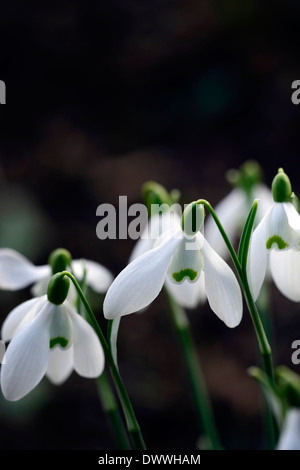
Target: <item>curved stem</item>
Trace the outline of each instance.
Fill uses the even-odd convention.
[[[250,232],[249,235],[248,243],[244,243],[241,255],[242,261],[242,265],[221,223],[209,202],[204,199],[199,199],[196,203],[202,204],[207,208],[214,220],[219,230],[228,249],[237,272],[241,287],[243,292],[256,334],[263,363],[264,369],[270,379],[271,383],[275,386],[274,370],[271,347],[267,338],[260,316],[250,290],[247,277],[247,259],[249,246]],[[274,419],[272,419],[272,448],[274,446],[278,432]],[[248,230],[252,229],[254,218],[251,226],[247,227]]]
[[[269,368],[272,361],[270,357],[271,355],[271,348],[264,330],[264,328],[250,290],[247,278],[246,267],[246,261],[242,266],[234,249],[231,244],[223,227],[212,207],[209,202],[203,199],[199,199],[196,203],[202,204],[207,208],[214,219],[230,253],[232,260],[235,266],[240,283],[252,320],[257,337],[261,354],[267,359],[263,362],[267,364],[268,373],[269,376],[273,381],[274,377],[273,367]],[[247,260],[247,251],[245,254],[245,248],[248,252],[247,247],[244,247],[243,259]]]
[[[113,433],[115,437],[118,448],[118,450],[131,450],[132,448],[130,444],[126,430],[118,408],[118,405],[114,395],[112,392],[110,384],[107,375],[104,370],[103,373],[97,378],[96,382],[99,395],[102,406],[106,414]]]
[[[118,450],[131,450],[132,448],[128,437],[127,430],[120,413],[119,408],[105,370],[96,380],[97,389],[100,401],[109,423],[117,444]],[[87,316],[85,312],[82,308],[83,305],[80,297],[78,294],[76,303],[78,314],[87,320]],[[86,295],[86,279],[87,271],[85,265],[84,267],[83,277],[79,285],[84,295]]]
[[[102,331],[90,306],[78,282],[74,276],[66,270],[60,273],[61,277],[67,276],[73,283],[79,295],[89,317],[91,323],[101,343],[105,356],[110,368],[111,374],[118,392],[123,409],[127,425],[128,431],[132,439],[135,450],[145,450],[146,448],[142,434],[127,392],[113,358],[112,355]]]

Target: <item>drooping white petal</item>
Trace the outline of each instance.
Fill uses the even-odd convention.
[[[167,270],[172,258],[174,251],[181,241],[183,237],[182,231],[178,231],[171,237],[165,240],[155,248],[145,253],[128,265],[115,279],[109,289],[104,300],[103,309],[104,315],[107,319],[111,319],[139,311],[150,304],[158,295],[162,288],[165,280]]]
[[[47,291],[49,283],[51,279],[51,275],[49,272],[49,275],[38,281],[32,286],[31,290],[31,294],[35,297],[43,296],[43,295],[47,294]]]
[[[84,275],[84,271],[86,268],[86,282],[95,292],[102,293],[106,292],[113,280],[112,274],[107,268],[100,264],[96,262],[89,260],[72,260],[72,267],[75,276],[78,280],[82,280]]]
[[[46,376],[54,385],[59,385],[66,381],[72,372],[73,370],[73,346],[63,350],[57,347],[58,348],[51,349],[47,368]]]
[[[300,216],[295,207],[292,203],[288,202],[287,203],[283,203],[283,207],[288,221],[288,223],[291,229],[294,233],[295,239],[295,247],[300,248],[300,237],[299,239],[300,231]]]
[[[294,248],[293,247],[296,241],[295,238],[296,233],[294,231],[290,226],[289,221],[287,215],[287,211],[291,216],[291,212],[288,208],[293,209],[292,204],[288,205],[283,203],[274,203],[269,213],[268,221],[266,225],[266,247],[268,250],[272,249],[281,250]]]
[[[68,311],[72,322],[73,336],[72,340],[73,350],[73,366],[75,371],[80,375],[87,378],[94,378],[99,376],[103,371],[105,363],[104,353],[98,337],[95,331],[90,324],[73,309],[69,303],[68,305]]]
[[[250,241],[247,263],[247,276],[250,290],[253,297],[254,301],[256,301],[258,297],[263,283],[266,275],[268,256],[267,258],[266,239],[266,227],[268,220],[269,211],[256,228],[253,232]]]
[[[280,436],[276,449],[279,450],[300,450],[300,409],[293,408],[288,411],[283,429]]]
[[[296,302],[300,302],[300,252],[292,249],[290,250],[282,251],[272,250],[270,254],[270,270],[274,282],[279,291],[286,297],[292,301]]]
[[[238,282],[232,270],[222,258],[212,249],[207,241],[205,241],[202,251],[203,255],[203,267],[205,275],[205,283],[207,296],[210,307],[219,318],[230,328],[236,327],[241,322],[243,306],[241,290]]]
[[[165,286],[169,293],[180,306],[185,308],[192,309],[196,307],[200,303],[204,303],[206,300],[205,284],[204,277],[204,272],[202,271],[199,278],[194,282],[192,283],[187,280],[185,280],[180,284],[172,282],[167,275],[165,282]]]
[[[224,197],[220,203],[216,205],[214,209],[231,243],[234,243],[235,239],[247,216],[247,199],[244,191],[238,188],[234,188],[228,195]],[[214,220],[210,214],[205,222],[204,234],[206,239],[214,250],[223,258],[225,259],[229,257],[228,249],[218,228]]]
[[[1,336],[2,340],[6,341],[10,341],[17,332],[19,328],[33,319],[41,303],[41,298],[35,298],[29,300],[22,303],[16,307],[9,313],[4,322],[2,326],[1,332]]]
[[[49,327],[52,317],[52,307],[48,302],[35,318],[20,330],[18,334],[14,337],[8,346],[5,356],[5,363],[2,367],[1,374],[1,383],[2,391],[6,399],[13,401],[20,399],[30,392],[41,380],[46,372],[49,355]]]
[[[160,214],[155,214],[152,216],[150,218],[147,225],[143,231],[140,238],[136,243],[132,252],[129,259],[129,263],[131,262],[142,254],[148,251],[154,247],[156,242],[162,235],[170,230],[178,227],[180,223],[180,218],[178,214],[174,211],[167,211]]]
[[[24,288],[50,274],[50,268],[48,265],[42,266],[35,266],[26,258],[14,250],[5,248],[0,250],[0,288],[7,290],[16,290]]]
[[[257,209],[254,225],[256,227],[274,203],[272,192],[264,183],[259,183],[253,187],[252,193],[253,195],[253,200],[258,199],[259,203]],[[249,210],[250,212],[250,208],[249,206]]]

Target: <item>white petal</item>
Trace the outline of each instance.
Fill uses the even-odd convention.
[[[198,242],[198,238],[194,237],[190,239],[184,238],[174,252],[172,260],[168,269],[168,276],[171,281],[179,284],[185,280],[185,279],[190,282],[196,282],[200,275],[202,264],[202,257],[200,249],[202,245]],[[200,239],[203,240],[203,237]]]
[[[102,293],[106,292],[113,280],[113,277],[111,273],[107,268],[100,264],[96,262],[89,260],[72,260],[72,267],[75,276],[79,281],[83,279],[84,271],[86,267],[86,282],[95,292]]]
[[[59,385],[66,381],[72,372],[73,370],[73,347],[62,350],[59,348],[55,348],[50,351],[48,365],[46,375],[49,380],[55,385]]]
[[[47,303],[32,322],[23,327],[17,335],[12,340],[7,349],[5,356],[5,363],[2,367],[1,374],[1,383],[2,391],[6,399],[13,401],[20,399],[31,391],[41,380],[46,372],[49,354],[49,325],[51,321],[53,308]]]
[[[16,290],[24,288],[50,274],[50,268],[48,265],[42,266],[35,266],[26,258],[24,256],[13,250],[4,248],[6,249],[0,249],[0,288],[7,290]]]
[[[300,302],[300,285],[299,281],[300,277],[300,251],[292,250],[280,251],[273,250],[270,254],[270,268],[272,277],[275,284],[279,291],[287,298],[295,302]]]
[[[104,353],[98,337],[91,325],[85,320],[68,304],[68,310],[71,318],[73,330],[73,367],[76,372],[83,377],[92,378],[98,377],[103,371],[105,363]]]
[[[2,340],[6,341],[10,341],[17,332],[19,328],[33,319],[39,307],[41,302],[41,298],[35,298],[29,300],[22,303],[16,307],[9,313],[2,326],[1,333]]]
[[[206,292],[209,304],[214,313],[229,327],[235,327],[241,322],[243,305],[241,290],[238,282],[232,270],[222,258],[211,248],[206,240],[202,250],[204,267]]]
[[[255,221],[255,227],[256,227],[274,203],[272,192],[265,184],[261,183],[254,186],[253,191],[253,199],[258,199],[259,201]],[[250,212],[250,208],[249,206],[249,210]]]
[[[290,228],[295,232],[295,236],[299,242],[300,226],[300,216],[295,207],[292,203],[288,202],[289,203],[283,203],[283,205]]]
[[[137,242],[131,254],[129,259],[129,263],[131,262],[142,254],[153,248],[156,242],[162,235],[170,230],[178,227],[180,223],[180,218],[178,214],[174,211],[167,211],[160,214],[156,214],[150,217],[147,225],[142,233],[140,238]]]
[[[148,251],[153,248],[155,240],[153,240],[150,238],[140,238],[136,242],[132,251],[129,258],[129,263],[130,263],[137,258]]]
[[[234,188],[214,209],[231,243],[233,243],[239,234],[247,216],[247,201],[245,192],[238,188]],[[214,220],[210,214],[205,222],[204,234],[206,239],[216,252],[224,259],[229,258],[229,254],[228,249],[218,228]]]
[[[204,303],[206,299],[205,285],[204,276],[204,272],[202,271],[199,278],[196,281],[192,283],[186,280],[184,280],[181,284],[175,283],[171,281],[168,276],[166,277],[165,286],[169,293],[180,306],[185,308],[192,309],[196,307],[200,303]]]
[[[253,297],[254,301],[256,301],[258,297],[263,283],[266,275],[267,265],[266,233],[266,226],[268,219],[269,211],[267,214],[259,224],[252,234],[250,241],[247,264],[247,276],[250,290]]]
[[[181,230],[181,235],[178,234],[166,240],[158,246],[140,256],[127,266],[116,278],[108,290],[104,300],[103,309],[104,315],[107,319],[111,319],[139,311],[150,304],[158,295],[162,288],[165,280],[167,270],[171,260],[174,251],[181,241],[183,235]]]
[[[50,326],[50,349],[56,348],[60,348],[64,350],[70,347],[72,343],[72,325],[70,317],[68,313],[68,309],[65,304],[63,304],[58,306],[54,306],[54,310],[52,316],[52,320]]]
[[[43,295],[47,294],[47,291],[49,283],[51,279],[51,275],[49,272],[49,275],[48,275],[34,284],[31,289],[31,294],[35,297],[43,296]]]
[[[278,442],[277,446],[277,450],[300,450],[300,410],[293,408],[288,411],[285,423]]]
[[[288,220],[287,211],[290,215],[291,211],[288,209],[293,209],[292,204],[274,203],[274,204],[269,213],[268,221],[266,225],[266,245],[267,249],[280,249],[278,250],[288,249],[292,248],[297,242],[296,237],[297,237],[299,242],[299,237],[295,231],[291,227]]]

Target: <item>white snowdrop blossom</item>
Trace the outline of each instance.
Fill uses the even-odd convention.
[[[254,186],[251,191],[251,199],[245,190],[239,187],[235,188],[214,207],[214,210],[232,244],[239,238],[252,204],[255,199],[260,200],[255,220],[257,225],[261,220],[273,203],[272,191],[264,183],[259,183]],[[229,255],[228,249],[212,217],[209,216],[205,225],[205,236],[209,243],[218,253],[222,258],[227,259]]]
[[[176,295],[176,299],[180,305],[184,303],[188,293],[193,305],[201,292],[201,283],[204,283],[207,298],[211,308],[222,321],[229,327],[235,327],[240,323],[242,316],[242,297],[240,288],[234,273],[224,260],[214,251],[201,233],[197,231],[192,235],[183,230],[179,222],[172,229],[164,233],[151,249],[141,254],[131,262],[127,266],[115,279],[107,291],[103,306],[104,316],[108,319],[112,319],[136,312],[148,306],[159,294],[164,284],[168,282],[168,286]]]
[[[0,249],[0,289],[14,291],[27,287],[33,284],[32,290],[33,296],[43,296],[47,291],[47,287],[52,275],[52,270],[49,264],[40,266],[36,266],[25,257],[16,251],[8,248]],[[85,270],[86,270],[86,284],[92,288],[95,292],[102,293],[106,292],[113,279],[111,272],[104,266],[96,262],[89,260],[82,260],[72,260],[70,267],[76,278],[80,281],[83,279]],[[72,285],[70,291],[72,293]]]
[[[280,435],[279,440],[276,447],[277,450],[300,450],[300,410],[296,408],[291,408],[287,413],[284,425]]]
[[[5,356],[5,362],[2,366],[1,373],[1,388],[5,398],[12,401],[19,400],[35,388],[45,375],[53,383],[58,385],[64,382],[70,375],[73,369],[80,375],[87,378],[94,378],[100,376],[104,368],[104,354],[98,337],[91,325],[77,313],[71,304],[66,299],[60,306],[49,302],[46,295],[41,297],[31,299],[21,304],[10,312],[3,324],[1,333],[2,339],[6,342],[10,341]]]
[[[170,210],[162,213],[152,215],[149,219],[148,223],[131,253],[129,260],[130,263],[143,254],[155,247],[158,239],[171,230],[176,229],[180,223],[180,215],[170,207]],[[197,281],[197,285],[193,284],[186,279],[184,279],[182,283],[175,283],[169,280],[169,276],[166,276],[165,281],[165,287],[176,301],[184,308],[194,308],[200,303],[204,303],[206,300],[206,295],[204,281],[204,272]]]
[[[277,287],[284,295],[292,300],[296,301],[300,301],[300,289],[295,274],[300,271],[298,264],[299,260],[300,238],[300,217],[294,205],[290,202],[274,202],[252,234],[250,243],[247,266],[247,275],[250,289],[255,301],[258,297],[269,265],[271,275]]]

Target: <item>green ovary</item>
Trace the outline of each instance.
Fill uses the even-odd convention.
[[[66,348],[69,342],[66,338],[62,337],[55,337],[57,338],[50,339],[50,349],[52,349],[57,345],[61,346],[62,348]]]
[[[184,269],[179,272],[173,273],[172,275],[175,281],[179,283],[186,277],[190,279],[190,281],[194,281],[196,278],[198,273],[192,269],[187,268],[189,269]]]
[[[275,235],[273,236],[267,240],[266,247],[267,249],[271,249],[271,248],[273,244],[277,244],[279,250],[282,250],[289,246],[288,245],[280,236]]]

